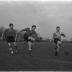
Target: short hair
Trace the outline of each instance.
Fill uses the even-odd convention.
[[[55,28],[60,28],[60,26],[58,26]]]
[[[32,25],[32,29],[34,27],[36,27],[36,25]]]
[[[14,24],[10,23],[9,26],[12,26]]]

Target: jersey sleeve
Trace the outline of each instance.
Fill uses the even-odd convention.
[[[15,29],[14,32],[15,37],[17,37],[17,31]]]
[[[66,35],[65,34],[61,32],[61,36],[66,37]]]
[[[5,35],[8,31],[10,29],[6,29],[3,33]]]
[[[26,31],[26,29],[22,29],[22,31]]]
[[[53,39],[56,38],[57,34],[56,36],[56,33],[53,33]]]
[[[22,29],[21,31],[28,31],[30,29],[28,28],[24,28],[26,29]]]
[[[5,39],[7,35],[8,29],[4,30],[4,31],[2,35],[3,38]]]

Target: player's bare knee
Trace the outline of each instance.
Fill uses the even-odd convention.
[[[11,46],[11,43],[8,43],[8,46]]]
[[[57,44],[60,45],[61,43],[61,41],[58,41]]]
[[[13,42],[14,46],[16,46],[16,42]]]

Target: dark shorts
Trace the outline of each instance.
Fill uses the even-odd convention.
[[[9,42],[15,42],[15,38],[12,36],[7,36],[6,41]]]
[[[56,38],[54,38],[54,42],[56,45],[58,41],[62,41],[60,39]]]
[[[28,39],[29,36],[28,35],[24,35],[24,41],[28,42],[29,41],[34,42],[30,39]]]

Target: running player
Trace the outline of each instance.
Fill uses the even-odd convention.
[[[35,30],[36,29],[36,25],[33,25],[30,31],[30,28],[23,29],[22,31],[26,31],[24,35],[24,39],[28,44],[28,46],[29,56],[32,56],[32,47],[33,43],[36,39],[37,38],[37,34]]]
[[[53,33],[53,38],[54,42],[56,45],[55,52],[55,56],[57,56],[60,48],[61,46],[62,41],[61,40],[61,36],[66,37],[65,34],[64,34],[60,31],[60,27],[58,26],[56,27],[56,31],[57,32]]]
[[[14,53],[12,46],[13,45],[15,49],[15,53],[19,52],[18,51],[16,43],[16,39],[17,35],[16,31],[14,30],[14,26],[11,22],[11,24],[9,24],[9,28],[4,31],[2,35],[2,39],[4,36],[6,41],[7,41],[9,48],[10,54],[13,55]]]
[[[28,36],[28,41],[29,49],[28,47],[29,53],[30,57],[32,54],[32,47],[33,43],[36,39],[38,35],[35,30],[36,30],[36,25],[33,25],[30,31],[29,38]]]

